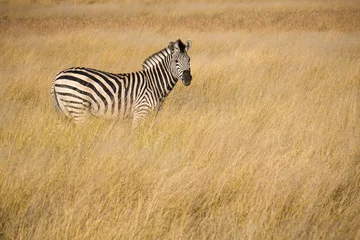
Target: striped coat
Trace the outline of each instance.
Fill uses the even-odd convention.
[[[147,114],[153,111],[159,110],[163,101],[173,88],[179,79],[186,86],[190,84],[192,79],[190,68],[190,58],[187,53],[191,46],[191,40],[184,44],[180,39],[175,42],[170,42],[168,47],[152,55],[145,60],[143,64],[143,70],[130,73],[116,74],[88,68],[80,67],[71,68],[61,71],[55,78],[52,85],[51,94],[56,109],[70,119],[74,120],[76,123],[81,122],[90,116],[112,119],[117,118],[133,118],[133,127],[137,126],[143,122]]]

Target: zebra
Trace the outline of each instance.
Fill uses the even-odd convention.
[[[149,56],[142,64],[143,69],[136,72],[116,74],[90,68],[80,67],[75,67],[66,69],[58,73],[53,81],[51,89],[51,94],[56,110],[75,122],[76,123],[82,122],[90,116],[109,119],[122,118],[132,118],[132,126],[135,128],[144,122],[145,117],[152,111],[159,111],[164,100],[174,87],[178,80],[181,80],[185,86],[189,86],[191,82],[192,78],[190,66],[190,59],[188,52],[192,44],[191,40],[187,40],[185,45],[179,38],[177,41],[169,43],[168,47]]]

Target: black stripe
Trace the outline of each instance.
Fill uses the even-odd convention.
[[[141,86],[143,87],[139,89],[140,91],[139,92],[139,96],[138,94],[139,98],[143,97],[146,91],[149,87],[147,86]]]
[[[96,104],[98,108],[99,109],[100,109],[100,105],[90,93],[86,92],[84,92],[78,89],[67,85],[59,84],[55,84],[56,87],[65,88],[73,89],[74,90],[82,94],[91,98]],[[90,106],[91,106],[91,102],[77,95],[70,93],[65,93],[57,92],[58,95],[64,96],[68,96],[76,98],[88,103],[89,105]]]
[[[98,85],[104,90],[105,94],[106,92],[112,101],[114,99],[113,95],[109,89],[98,79],[90,74],[84,71],[74,70],[76,71],[70,71],[66,72],[69,73],[78,74],[86,77],[94,81],[94,83],[98,84]],[[86,70],[85,68],[84,70]]]
[[[159,99],[158,92],[156,88],[157,88],[155,84],[156,80],[156,78],[154,72],[154,68],[151,68],[149,72],[150,80],[149,78],[150,82],[149,80],[150,88],[153,90],[152,94],[156,95],[155,97]]]
[[[118,98],[118,118],[120,113],[121,108],[122,94],[122,85],[123,84],[119,83]]]
[[[84,113],[82,112],[72,111],[68,111],[71,115],[74,114],[79,114],[80,115]]]
[[[136,90],[135,87],[135,81],[132,81],[131,84],[131,88],[132,90],[129,97],[131,105],[132,104],[133,104],[134,95],[136,95],[137,89],[140,88],[142,84],[141,80],[140,82],[141,78],[140,73],[138,72],[136,72],[137,78],[137,88]]]
[[[58,95],[64,96],[68,96],[76,98],[82,101],[87,102],[90,106],[91,104],[91,102],[83,98],[82,98],[79,96],[69,93],[65,93],[57,92]],[[62,99],[60,99],[63,101],[66,101]],[[72,101],[67,101],[70,102]]]
[[[125,116],[127,113],[126,111],[128,104],[131,104],[131,102],[128,103],[129,91],[130,84],[136,80],[137,80],[135,74],[133,73],[132,72],[126,80],[125,78],[125,96],[123,96],[123,100],[125,101],[124,104],[125,109],[124,114]]]
[[[107,84],[109,84],[113,91],[112,94],[110,91],[106,91],[106,92],[110,97],[112,103],[111,107],[111,111],[112,115],[114,113],[115,103],[114,96],[116,93],[116,87],[114,83],[114,81],[117,83],[118,83],[118,80],[116,79],[112,79],[113,81],[112,81],[107,78],[112,78],[111,76],[107,75],[106,75],[102,72],[98,70],[90,69],[84,69],[91,73],[97,75],[97,76],[102,78]],[[108,89],[107,87],[106,89]]]
[[[163,75],[165,79],[164,80],[166,83],[166,87],[167,91],[171,91],[174,86],[175,85],[171,85],[171,76],[169,76],[165,70],[165,64],[164,66],[163,64],[159,66],[159,68]]]
[[[118,95],[118,100],[117,98],[118,102],[121,96],[121,85],[124,80],[124,79],[126,76],[126,74],[115,74],[98,70],[92,69],[90,70],[97,71],[102,74],[103,74],[111,80],[108,81],[112,80],[114,84],[114,87],[116,87],[115,84],[118,86],[119,90]],[[116,99],[112,99],[113,102],[112,107],[112,114],[114,113],[115,107],[115,103]],[[116,89],[114,90],[115,94],[113,95],[116,95]],[[120,111],[120,108],[119,109]]]
[[[77,104],[85,105],[82,103],[84,102],[80,102],[63,99],[59,99],[63,102]]]
[[[157,65],[155,68],[155,69],[157,73],[158,80],[157,82],[161,85],[161,89],[160,87],[159,90],[160,92],[162,88],[163,90],[164,91],[161,95],[165,95],[166,94],[168,89],[167,90],[167,85],[164,77],[162,76],[161,65]]]
[[[104,77],[104,73],[103,73],[100,71],[92,69],[85,69],[88,71],[91,73],[92,73],[99,76],[100,77],[112,88],[114,94],[116,92],[116,88],[113,82],[109,80],[109,79],[105,77],[106,75]],[[113,96],[111,96],[111,97],[113,101]]]
[[[81,107],[77,107],[70,105],[65,105],[65,107],[67,107],[80,110],[85,110],[87,109],[82,107],[81,109]]]

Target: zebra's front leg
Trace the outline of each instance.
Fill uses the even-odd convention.
[[[133,120],[132,124],[132,128],[135,129],[139,126],[143,124],[147,116],[151,110],[151,108],[147,106],[141,105],[143,106],[134,109]]]

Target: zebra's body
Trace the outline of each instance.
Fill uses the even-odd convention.
[[[89,68],[77,67],[64,70],[55,77],[51,90],[52,96],[56,109],[65,114],[68,118],[72,119],[76,122],[83,120],[89,115],[105,118],[123,118],[132,117],[134,127],[141,123],[146,115],[151,111],[158,110],[165,98],[173,88],[178,80],[181,79],[185,85],[189,85],[191,81],[190,66],[190,59],[187,54],[191,44],[189,40],[185,46],[179,39],[175,43],[171,42],[168,47],[154,54],[145,60],[143,64],[143,70],[136,72],[120,74],[109,73]]]

